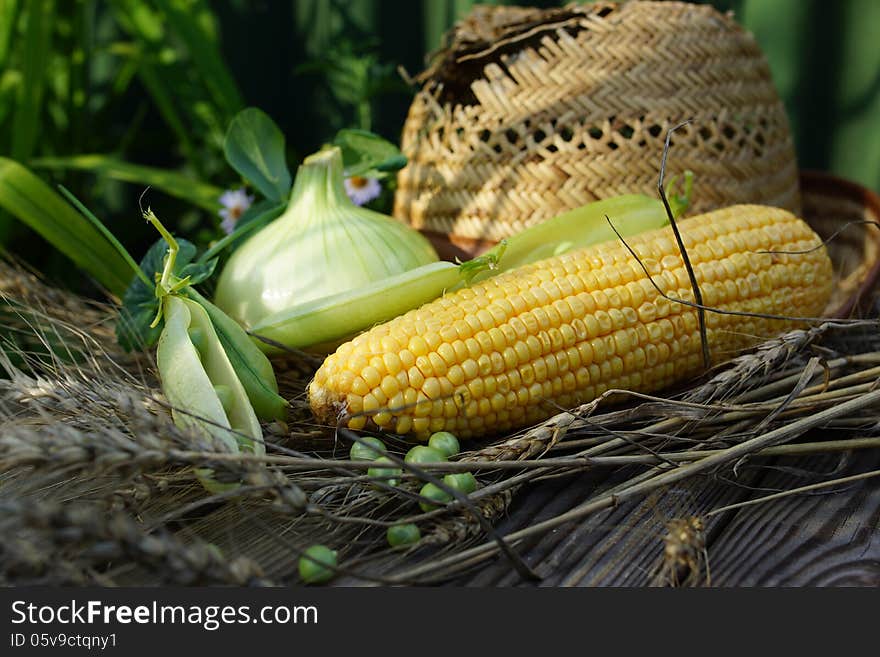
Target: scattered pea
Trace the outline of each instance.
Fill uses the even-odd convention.
[[[298,568],[301,579],[306,583],[311,584],[324,583],[333,578],[337,564],[337,552],[321,544],[315,544],[305,550],[298,563]]]
[[[399,481],[396,477],[402,473],[400,468],[392,467],[394,468],[370,468],[367,472],[368,476],[377,479],[390,486],[394,486],[398,485]],[[393,464],[393,461],[386,456],[382,456],[373,460],[376,463],[386,463]]]
[[[457,454],[460,450],[460,444],[456,436],[449,432],[441,431],[431,435],[428,441],[428,446],[437,450],[444,454],[447,458]]]
[[[421,538],[421,534],[417,525],[413,524],[400,524],[389,527],[386,533],[387,540],[390,546],[395,547],[410,545],[418,542]]]
[[[426,483],[421,489],[419,493],[421,496],[444,504],[452,500],[452,498],[449,494],[432,483]],[[433,510],[438,507],[425,501],[420,501],[419,506],[425,513]]]
[[[455,489],[466,495],[468,495],[476,490],[477,486],[477,481],[472,473],[468,472],[462,473],[448,474],[443,478],[443,482],[450,487]]]
[[[388,451],[385,445],[378,437],[366,437],[353,444],[350,450],[350,459],[353,461],[371,461],[375,459]]]
[[[422,463],[433,463],[446,461],[446,455],[442,452],[432,447],[422,445],[418,445],[410,449],[404,458],[405,462],[417,464]]]

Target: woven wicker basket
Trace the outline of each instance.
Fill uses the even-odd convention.
[[[835,287],[824,315],[831,317],[855,317],[876,315],[878,309],[869,307],[878,300],[877,282],[880,275],[880,206],[880,195],[858,184],[824,173],[812,171],[803,171],[800,178],[804,218],[826,242],[835,274]]]
[[[800,212],[797,165],[786,114],[770,76],[769,66],[752,36],[712,7],[678,2],[631,2],[621,4],[601,3],[548,10],[479,6],[452,31],[450,45],[438,54],[434,64],[418,78],[422,85],[412,104],[402,134],[402,148],[411,163],[399,173],[394,214],[424,231],[447,237],[469,254],[475,250],[473,240],[497,241],[529,225],[594,200],[628,192],[655,193],[663,142],[668,128],[690,117],[695,121],[674,136],[668,171],[674,173],[689,169],[696,172],[693,213],[739,202],[765,203]]]

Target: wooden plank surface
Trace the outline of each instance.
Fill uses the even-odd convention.
[[[706,521],[707,554],[712,586],[751,586],[880,585],[880,479],[871,479],[827,493],[794,496],[725,512]],[[663,577],[664,523],[673,517],[698,516],[733,503],[820,480],[822,473],[829,474],[838,463],[838,455],[785,461],[777,466],[797,470],[775,470],[771,463],[745,470],[734,485],[721,481],[704,480],[659,494],[641,503],[627,504],[557,530],[519,549],[528,564],[543,578],[538,586],[632,586],[663,585],[668,581]],[[521,496],[499,528],[503,534],[574,508],[598,483],[595,478],[581,477],[540,484]],[[468,586],[526,586],[505,561],[497,560],[457,580],[454,584]],[[832,474],[833,478],[880,468],[880,453],[860,453]],[[696,580],[705,585],[705,576]]]
[[[713,543],[710,551],[714,582],[720,586],[848,586],[880,586],[880,484],[874,479],[838,488],[836,492],[816,492],[764,503],[739,510],[723,533]],[[853,459],[839,476],[880,468],[880,453],[863,453]],[[829,456],[802,460],[790,465],[820,472],[832,470],[837,458]],[[772,472],[761,481],[761,487],[783,489],[791,486],[793,476],[780,472]]]

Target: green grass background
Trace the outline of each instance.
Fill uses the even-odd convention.
[[[413,74],[423,69],[425,54],[438,47],[443,33],[475,4],[470,0],[71,0],[0,0],[0,154],[26,164],[50,184],[63,183],[101,217],[137,257],[155,237],[137,212],[138,198],[146,185],[164,182],[173,193],[151,191],[147,200],[176,231],[199,240],[216,234],[218,220],[210,195],[239,182],[222,157],[222,138],[230,119],[243,107],[254,105],[268,112],[286,133],[290,166],[344,127],[365,127],[397,142],[412,93],[395,73],[398,65]],[[880,192],[880,0],[714,0],[713,5],[736,16],[762,46],[792,121],[800,167],[832,172]],[[0,244],[56,276],[69,264],[7,215],[0,214]],[[561,4],[542,0],[527,4],[549,7]]]

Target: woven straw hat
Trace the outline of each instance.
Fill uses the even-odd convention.
[[[630,192],[655,195],[662,147],[668,129],[690,117],[695,121],[674,135],[667,171],[672,175],[690,168],[695,174],[693,214],[735,203],[760,203],[779,206],[800,214],[797,164],[786,113],[772,81],[768,64],[751,34],[712,7],[678,2],[632,2],[620,4],[600,3],[547,10],[479,6],[446,37],[449,45],[436,56],[433,65],[417,78],[422,85],[411,106],[402,134],[402,148],[410,163],[399,173],[394,214],[420,229],[449,240],[470,254],[480,249],[472,240],[498,241],[527,226],[593,200]]]

